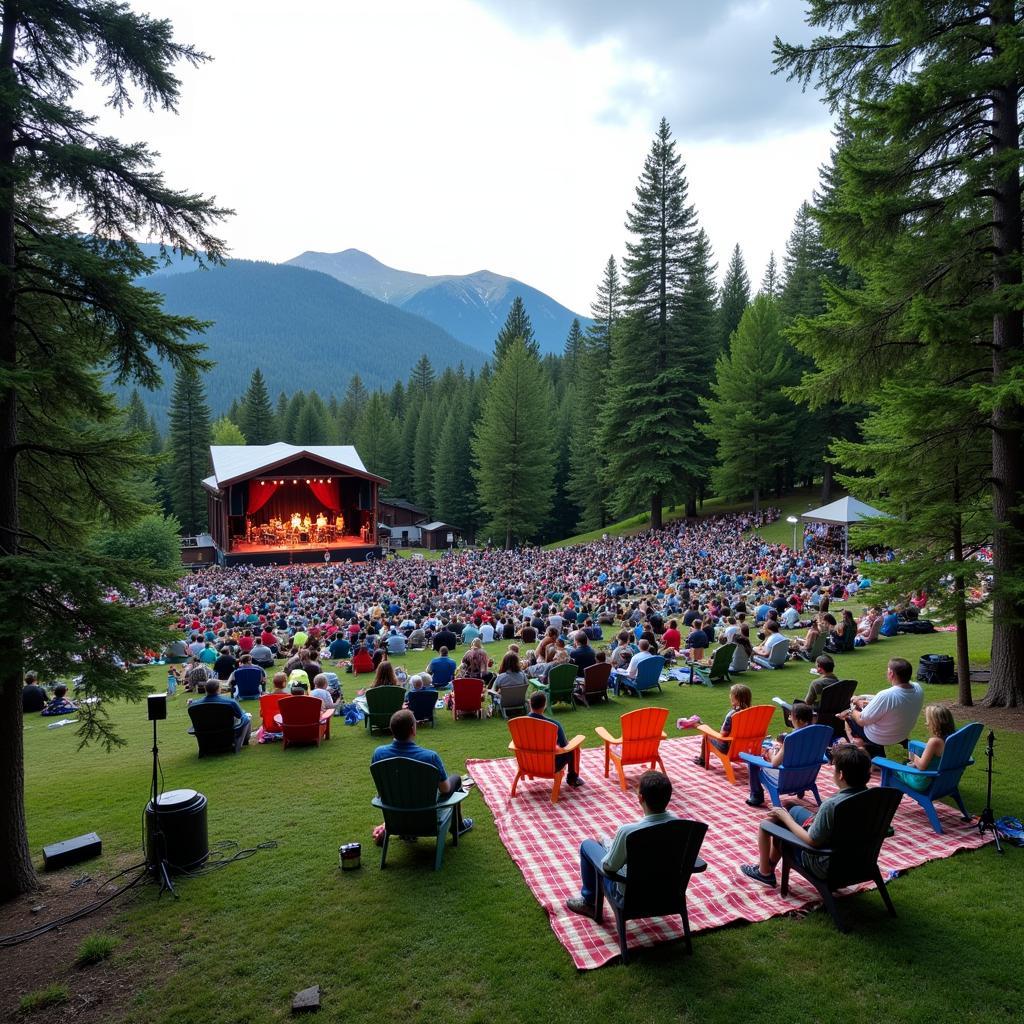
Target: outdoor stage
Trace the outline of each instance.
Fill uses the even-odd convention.
[[[383,558],[383,552],[379,545],[368,544],[356,537],[347,537],[327,544],[307,543],[268,544],[235,542],[228,551],[222,554],[222,564],[229,566],[248,564],[257,566],[351,561],[355,562]]]

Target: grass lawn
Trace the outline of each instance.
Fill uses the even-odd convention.
[[[843,901],[854,932],[841,937],[823,912],[696,935],[692,959],[676,944],[640,954],[633,964],[577,974],[498,839],[492,820],[476,791],[463,806],[478,824],[456,850],[448,849],[442,874],[431,871],[432,843],[396,844],[383,873],[369,835],[380,816],[370,807],[369,755],[380,740],[335,720],[332,740],[318,749],[252,745],[239,756],[199,760],[186,728],[185,697],[179,693],[159,731],[166,788],[196,788],[209,798],[210,842],[233,839],[246,848],[273,838],[278,846],[199,878],[180,880],[178,902],[146,888],[103,926],[119,943],[100,971],[139,972],[132,994],[99,1019],[175,1024],[284,1020],[294,991],[319,982],[324,990],[322,1021],[498,1021],[744,1021],[781,1016],[796,1021],[993,1022],[1018,1020],[1024,998],[1023,851],[1011,848],[1000,858],[991,847],[925,866],[897,879],[891,887],[899,918],[890,920],[874,892]],[[139,859],[141,813],[148,797],[150,730],[142,705],[124,705],[112,712],[127,743],[112,753],[78,749],[73,728],[48,730],[42,718],[26,722],[27,807],[32,848],[94,829],[103,837],[103,860],[65,869],[64,877],[103,877]],[[501,719],[453,722],[443,715],[420,739],[440,752],[450,770],[463,767],[466,757],[505,756],[509,733]],[[883,686],[885,658],[897,652],[914,662],[924,652],[952,652],[952,634],[895,639],[839,658],[839,675],[857,677],[864,692]],[[999,731],[995,799],[997,815],[1024,811],[1024,732]],[[728,705],[726,690],[672,686],[653,700],[676,715],[696,713],[717,726]],[[806,665],[790,665],[780,671],[746,674],[757,702],[802,693],[809,677]],[[624,697],[614,705],[559,715],[596,746],[595,727],[638,705]],[[31,986],[66,985],[73,997],[86,975],[71,965],[78,942],[50,953],[54,976]],[[17,964],[34,953],[31,944],[7,955],[4,981],[13,1007],[32,990],[18,977]],[[363,842],[363,868],[343,876],[338,868],[337,847],[347,841]],[[984,774],[974,767],[964,775],[964,798],[973,811],[984,806]],[[982,624],[972,634],[972,647],[986,652],[991,636]],[[955,698],[953,687],[928,687],[928,699]],[[410,669],[421,668],[428,656],[418,652],[403,659]],[[348,697],[355,689],[353,676],[342,676]],[[153,686],[162,690],[163,672],[153,669]]]

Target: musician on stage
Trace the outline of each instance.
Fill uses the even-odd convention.
[[[326,515],[322,512],[320,512],[316,520],[316,525],[318,529],[322,529],[326,528],[327,524],[327,519]]]
[[[292,514],[291,519],[291,529],[298,531],[301,527],[301,518],[300,514],[296,512]]]
[[[343,515],[340,512],[336,517],[335,524],[338,536],[342,536],[345,531],[345,520]]]

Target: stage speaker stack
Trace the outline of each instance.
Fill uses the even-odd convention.
[[[191,789],[181,789],[166,792],[157,797],[155,808],[153,799],[147,805],[145,814],[146,828],[146,862],[153,866],[164,860],[172,873],[194,870],[202,865],[209,857],[207,821],[207,800],[205,796]]]

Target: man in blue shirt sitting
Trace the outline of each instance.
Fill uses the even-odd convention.
[[[449,657],[449,652],[447,646],[442,646],[439,650],[437,655],[428,665],[427,670],[431,677],[434,689],[443,689],[452,685],[457,667],[456,661]]]
[[[644,773],[639,782],[639,802],[645,816],[639,821],[620,826],[612,840],[605,839],[602,843],[592,839],[585,840],[580,847],[581,896],[568,899],[565,905],[570,911],[593,918],[595,913],[598,878],[597,865],[602,871],[626,874],[626,840],[633,832],[672,820],[676,817],[666,810],[672,794],[672,783],[664,773],[652,770]],[[605,878],[603,882],[608,894],[617,883]]]
[[[243,710],[235,699],[220,695],[220,680],[214,678],[208,680],[205,684],[205,697],[196,703],[201,704],[210,704],[217,703],[230,705],[234,712],[235,749],[237,754],[243,745],[248,745],[251,729],[251,714]]]
[[[439,755],[435,752],[422,747],[415,743],[416,731],[416,719],[409,709],[402,709],[392,714],[389,725],[394,740],[389,744],[378,746],[372,755],[371,764],[397,757],[408,758],[428,764],[436,768],[438,772],[438,793],[442,798],[462,789],[462,778],[457,774],[449,775]],[[455,811],[457,832],[460,836],[472,829],[474,823],[472,818],[461,818],[461,804],[456,804]]]

